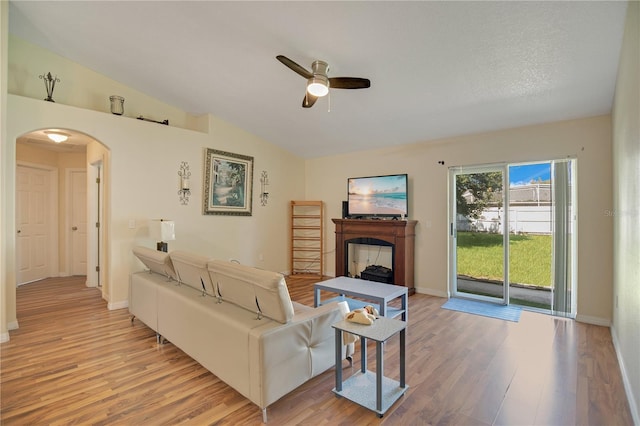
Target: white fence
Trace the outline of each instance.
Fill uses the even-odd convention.
[[[552,234],[552,213],[551,206],[546,206],[512,206],[509,210],[509,233]],[[491,207],[483,211],[479,219],[470,219],[458,214],[457,223],[457,230],[462,231],[493,232],[501,233],[501,221],[504,217],[504,208]]]

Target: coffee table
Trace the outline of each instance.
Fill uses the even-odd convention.
[[[335,278],[320,282],[314,284],[314,307],[334,301],[340,301],[345,300],[349,305],[350,310],[363,307],[369,303],[359,300],[344,297],[346,296],[356,297],[376,304],[380,315],[384,317],[394,318],[401,315],[403,321],[408,321],[408,291],[407,287],[382,283],[371,281],[340,276]],[[339,296],[323,301],[321,299],[321,290],[339,294]],[[401,298],[401,309],[389,306],[388,303],[397,298]]]

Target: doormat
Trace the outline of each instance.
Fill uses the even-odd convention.
[[[455,298],[452,298],[442,305],[442,308],[462,312],[494,318],[515,322],[519,322],[522,308],[508,305],[502,305],[486,302],[475,301]]]

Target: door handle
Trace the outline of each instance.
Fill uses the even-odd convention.
[[[73,226],[72,229],[74,231],[76,231],[78,229],[77,226]]]

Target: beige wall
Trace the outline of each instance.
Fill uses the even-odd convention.
[[[67,182],[66,169],[86,169],[86,154],[82,153],[60,153],[23,144],[16,144],[16,161],[21,162],[50,166],[57,169],[58,183],[58,260],[58,264],[54,272],[55,274],[64,276],[69,274],[68,268],[66,231],[65,220],[67,216]]]
[[[592,118],[533,126],[351,154],[307,160],[307,199],[325,199],[327,206],[327,247],[335,248],[334,228],[330,218],[341,216],[341,201],[346,199],[346,182],[348,177],[397,173],[409,173],[410,197],[409,217],[418,221],[416,233],[416,255],[415,280],[417,291],[446,297],[448,290],[448,221],[447,196],[448,168],[452,166],[559,159],[570,157],[577,158],[578,180],[578,320],[608,325],[612,317],[612,218],[605,213],[612,208],[611,189],[611,125],[609,115]],[[326,272],[331,275],[336,270],[333,251],[326,258]]]
[[[613,111],[613,190],[614,254],[613,323],[612,332],[622,370],[631,410],[636,424],[640,424],[640,227],[640,2],[629,2]]]
[[[7,255],[9,248],[7,241],[5,214],[3,213],[7,207],[6,190],[6,182],[4,170],[5,164],[4,158],[8,156],[6,127],[7,75],[8,53],[8,1],[0,1],[0,342],[8,341],[9,337],[8,328],[9,322],[9,318],[7,306],[7,288],[4,284],[8,276],[7,265]]]
[[[107,202],[106,211],[108,245],[106,261],[109,273],[103,291],[111,307],[125,307],[128,296],[128,279],[130,272],[142,268],[130,253],[135,244],[155,246],[148,236],[148,221],[153,218],[169,218],[175,220],[177,239],[170,243],[170,249],[194,250],[208,256],[224,259],[236,258],[242,263],[285,273],[288,262],[288,204],[291,199],[301,199],[304,195],[304,160],[222,121],[210,116],[210,134],[201,133],[18,96],[9,95],[8,136],[6,146],[9,156],[3,159],[3,175],[7,182],[7,200],[15,200],[15,139],[32,130],[52,127],[80,131],[91,136],[108,148],[108,171],[105,176]],[[203,152],[206,147],[254,156],[254,172],[257,177],[262,170],[268,170],[271,184],[269,204],[264,208],[258,201],[259,184],[255,176],[253,191],[253,216],[247,217],[202,215]],[[180,205],[177,192],[179,182],[177,172],[181,161],[188,161],[192,175],[192,195],[188,206]],[[11,320],[15,319],[15,277],[15,242],[10,242],[7,260],[9,270],[3,283],[9,286],[7,305]],[[15,228],[15,215],[3,211],[6,216],[7,229],[12,233]]]
[[[16,138],[37,129],[58,128],[82,132],[97,140],[88,146],[87,163],[103,160],[104,199],[103,231],[106,236],[103,242],[100,278],[103,294],[111,309],[127,305],[129,273],[142,267],[131,255],[131,247],[136,244],[155,246],[148,236],[148,219],[162,217],[176,220],[177,240],[170,243],[170,248],[191,250],[222,259],[236,259],[245,264],[285,272],[288,265],[288,201],[304,197],[304,161],[293,155],[246,132],[209,115],[194,117],[56,55],[10,36],[8,48],[8,83],[9,114],[1,129],[8,135],[2,142],[2,177],[7,189],[2,195],[2,202],[12,206],[15,201]],[[202,215],[202,185],[205,147],[254,156],[253,216],[248,217]],[[4,325],[17,326],[15,308],[15,239],[6,239],[1,258],[6,265],[2,278]],[[178,169],[181,161],[187,161],[190,167],[192,192],[189,205],[180,205],[178,198]],[[54,92],[55,103],[43,102],[44,87],[38,76],[44,70],[57,74],[61,81]],[[268,171],[271,185],[269,203],[264,207],[259,204],[259,175],[262,170]],[[110,115],[108,97],[111,93],[126,97],[124,116]],[[2,229],[15,235],[15,212],[11,209],[2,209]],[[171,127],[129,118],[140,114],[159,119],[169,118]],[[97,276],[88,278],[88,284],[95,285]]]
[[[124,97],[124,116],[131,117],[141,116],[159,121],[167,119],[172,126],[201,131],[206,131],[206,116],[200,117],[193,116],[91,70],[14,36],[10,35],[8,39],[9,56],[8,63],[8,93],[29,97],[41,100],[47,96],[43,81],[39,76],[49,72],[60,79],[54,88],[53,98],[56,103],[75,106],[101,112],[110,112],[109,96],[116,95]]]

